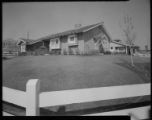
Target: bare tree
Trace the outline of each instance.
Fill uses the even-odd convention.
[[[132,58],[133,54],[133,48],[136,36],[135,32],[134,31],[134,26],[132,22],[132,17],[131,17],[127,15],[125,16],[124,17],[122,24],[122,26],[120,23],[120,26],[122,29],[126,38],[126,42],[129,46],[131,61],[131,65],[134,66],[133,57]]]

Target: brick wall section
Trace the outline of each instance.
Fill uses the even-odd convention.
[[[68,40],[67,42],[68,36],[62,36],[61,38],[60,36],[61,44],[61,54],[65,53],[63,52],[66,51],[68,52]]]
[[[80,54],[84,54],[84,46],[83,33],[79,33],[78,35],[77,33],[78,46],[78,48],[80,52]]]
[[[68,52],[69,52],[68,40],[68,36],[62,36],[61,38],[60,36],[61,44],[61,53],[62,55],[65,50]],[[84,52],[84,43],[83,36],[82,35],[84,34],[80,33],[75,36],[77,36],[78,44],[78,49],[80,52],[80,54],[83,54]]]

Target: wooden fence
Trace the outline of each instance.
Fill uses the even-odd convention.
[[[40,107],[46,107],[60,105],[66,105],[76,103],[81,103],[99,101],[106,100],[123,98],[136,97],[141,96],[150,95],[150,83],[143,84],[125,85],[108,87],[88,88],[83,89],[67,90],[58,91],[46,92],[40,92],[40,80],[36,79],[32,79],[27,82],[26,87],[26,92],[5,87],[3,87],[3,101],[15,104],[16,105],[27,108],[26,109],[26,116],[39,116],[40,114]],[[128,115],[130,110],[131,111],[142,111],[142,114],[140,112],[139,115],[144,115],[142,117],[143,119],[147,116],[145,112],[150,109],[150,106],[147,106],[139,108],[139,110],[135,109],[128,110],[122,111],[124,110],[118,111],[93,114],[88,114],[91,115],[118,115]],[[143,110],[145,111],[144,113]]]

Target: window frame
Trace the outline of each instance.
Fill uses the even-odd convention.
[[[60,40],[60,38],[58,37],[56,38],[54,38],[50,39],[49,48],[49,50],[56,49],[60,49],[60,43],[61,45]],[[58,42],[57,43],[57,41],[58,41]]]
[[[51,44],[54,45],[58,45],[60,43],[60,39],[58,38],[55,38],[51,39]]]
[[[69,44],[73,44],[77,43],[77,38],[75,34],[71,35],[69,35],[68,38],[68,42]],[[71,38],[74,37],[72,38],[75,38],[71,41],[70,37]]]

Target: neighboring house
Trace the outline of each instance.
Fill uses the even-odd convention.
[[[130,49],[129,45],[124,43],[120,40],[113,40],[112,42],[111,40],[110,47],[110,52],[113,53],[117,53],[130,54]],[[136,45],[132,46],[133,50],[133,54],[134,53],[137,51],[139,51],[139,46],[134,46]]]
[[[18,43],[21,49],[20,51],[22,52],[35,51],[40,48],[43,47],[50,52],[55,52],[63,54],[66,53],[71,54],[88,54],[92,52],[92,51],[96,51],[100,53],[110,51],[110,43],[111,39],[102,22],[99,23],[82,27],[76,27],[75,29],[55,34],[50,35],[45,37],[39,38],[41,39],[33,40],[21,39]]]
[[[113,40],[112,42],[111,40],[110,47],[110,52],[113,53],[122,53],[127,54],[128,50],[127,52],[127,45],[124,44],[124,42],[123,44],[121,40]]]
[[[44,41],[39,41],[30,39],[20,38],[20,39],[17,43],[17,44],[20,48],[20,52],[23,53],[31,53],[36,52],[34,53],[39,52],[41,51],[38,51],[42,48],[43,49],[42,47],[44,46],[47,50],[48,46],[49,46],[49,41],[48,43],[44,43]],[[46,45],[47,47],[45,47]]]
[[[14,54],[12,53],[17,54],[19,50],[19,47],[17,45],[17,41],[13,39],[5,39],[7,40],[3,40],[2,46],[4,55],[6,53],[11,53]]]

